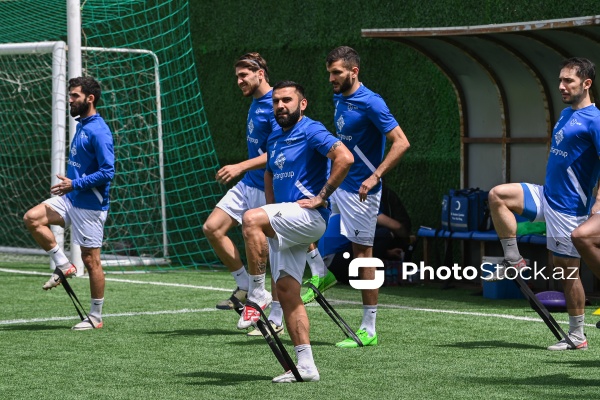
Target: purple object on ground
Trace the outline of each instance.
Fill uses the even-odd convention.
[[[546,291],[542,292],[535,294],[535,295],[542,304],[548,308],[553,308],[566,307],[566,302],[565,297],[563,292],[553,291]]]

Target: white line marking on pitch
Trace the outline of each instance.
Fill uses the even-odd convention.
[[[378,304],[379,307],[405,310],[463,315],[486,317],[490,317],[535,322],[544,322],[539,318],[517,316],[506,314],[485,313],[451,310],[421,308],[397,305]],[[104,279],[111,281],[127,283],[141,284],[199,289],[230,292],[231,289],[218,288],[214,287],[172,283],[145,281],[138,281],[125,279],[109,278]],[[215,311],[215,309],[211,309],[189,310],[190,309],[167,311],[131,313],[113,314],[106,314],[103,316],[110,316],[114,317],[125,316],[148,315],[171,314],[194,312]],[[70,317],[54,317],[50,318],[23,320],[8,320],[4,321],[0,320],[0,324],[39,322],[78,319]],[[34,271],[24,271],[0,268],[0,272],[11,273],[47,276],[51,274]],[[362,305],[362,302],[335,300],[329,299],[330,304]],[[596,327],[596,324],[583,324],[589,327]],[[561,324],[568,324],[568,321],[556,321]],[[318,304],[311,303],[306,306],[318,306]],[[87,279],[87,275],[83,278]]]
[[[152,315],[175,314],[195,313],[202,312],[207,312],[220,311],[215,308],[206,308],[202,309],[192,309],[170,310],[160,311],[138,312],[130,312],[110,314],[103,314],[103,317],[118,317],[131,316]],[[0,325],[22,324],[40,322],[72,320],[79,320],[79,317],[49,317],[47,318],[19,319],[13,320],[0,320]]]
[[[218,291],[231,292],[231,289],[218,288],[209,286],[201,286],[185,284],[171,283],[160,282],[146,281],[140,281],[134,280],[113,278],[105,277],[105,281],[110,281],[128,283],[138,284],[153,285],[175,287],[183,287],[188,288],[209,290]],[[0,268],[0,272],[21,274],[50,276],[52,273],[46,273],[34,271],[23,271],[8,269]],[[81,277],[76,277],[79,278],[88,279],[88,276],[83,276]]]

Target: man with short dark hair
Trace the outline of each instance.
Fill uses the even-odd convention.
[[[269,83],[267,62],[258,52],[250,52],[239,57],[234,66],[238,85],[245,97],[251,97],[252,101],[248,113],[246,128],[246,139],[248,151],[248,159],[239,163],[224,166],[216,173],[216,180],[225,185],[244,173],[243,178],[220,200],[204,224],[203,231],[215,252],[234,278],[237,286],[232,294],[244,305],[249,292],[255,291],[259,296],[265,292],[265,274],[250,268],[246,271],[237,248],[227,234],[229,230],[242,223],[242,217],[247,210],[259,207],[265,204],[264,187],[264,169],[267,161],[266,148],[267,139],[273,130],[278,128],[273,112],[271,97],[273,89]],[[282,332],[282,313],[278,306],[278,310],[273,309],[274,327],[277,332]],[[230,299],[218,302],[215,308],[227,310],[235,308]],[[279,313],[279,319],[274,315]]]
[[[552,264],[562,275],[562,280],[569,316],[569,338],[576,347],[572,347],[564,338],[547,350],[585,350],[588,346],[583,330],[584,320],[585,293],[579,275],[580,255],[570,235],[576,228],[587,220],[591,209],[593,189],[600,176],[600,112],[591,101],[590,92],[595,76],[595,65],[585,58],[571,58],[563,62],[559,76],[559,89],[564,103],[571,106],[563,110],[553,130],[551,147],[547,164],[545,182],[543,186],[525,183],[512,183],[496,186],[489,192],[489,203],[493,221],[504,251],[504,259],[489,280],[505,279],[508,271],[523,269],[526,264],[518,249],[516,237],[517,224],[513,212],[533,221],[545,221],[547,229],[547,248],[552,251]]]
[[[58,245],[49,225],[70,226],[74,244],[81,246],[81,257],[89,275],[91,298],[90,316],[74,326],[72,330],[85,330],[103,327],[102,308],[104,301],[105,280],[100,258],[103,236],[103,231],[110,203],[109,198],[110,183],[114,176],[114,154],[112,132],[95,108],[101,97],[101,89],[99,83],[91,77],[79,77],[69,80],[69,93],[70,115],[78,119],[77,129],[71,145],[66,176],[57,175],[61,182],[51,187],[51,194],[55,196],[30,209],[24,216],[25,224],[35,240],[50,256],[66,278],[76,274],[76,267],[72,264]],[[51,277],[43,286],[43,290],[49,290],[61,284],[61,277],[53,272]]]
[[[334,226],[329,227],[320,244],[320,253],[327,255],[336,251],[327,247],[327,240],[341,234],[351,240],[354,257],[367,258],[372,257],[372,250],[381,195],[381,178],[396,166],[400,159],[410,146],[408,140],[383,99],[377,94],[367,88],[359,81],[360,57],[355,50],[347,46],[341,46],[331,51],[327,56],[326,65],[334,94],[333,98],[335,109],[334,120],[337,136],[353,154],[354,162],[347,176],[331,199],[332,214],[340,214],[340,229],[333,233]],[[378,298],[378,289],[362,289],[363,317],[357,335],[365,346],[377,346],[376,321]],[[319,289],[323,281],[324,286],[332,272],[327,270],[323,262],[319,266],[311,267],[313,285],[316,275]],[[376,267],[359,269],[360,278],[366,280],[374,280]],[[349,338],[335,345],[344,348],[353,348],[359,345],[353,340]],[[305,303],[314,300],[314,292],[309,288],[302,298]],[[384,156],[386,140],[392,142],[388,153]]]
[[[319,381],[320,376],[314,362],[309,337],[309,321],[300,296],[302,278],[306,262],[306,250],[309,244],[318,240],[325,230],[329,212],[327,200],[345,177],[353,161],[352,153],[320,123],[312,120],[304,115],[307,103],[302,86],[294,82],[284,81],[274,86],[272,97],[276,120],[281,128],[273,132],[269,138],[267,146],[268,161],[265,174],[265,192],[267,205],[247,211],[244,215],[242,227],[249,267],[265,270],[268,256],[279,299],[283,310],[288,332],[294,345],[298,361],[297,369],[304,381]],[[259,311],[246,304],[237,327],[243,327],[256,323],[260,316]],[[287,383],[297,381],[290,371],[272,379],[276,383]],[[253,298],[249,294],[249,299],[263,308],[269,303],[268,298]],[[328,178],[328,159],[331,159],[331,171]]]

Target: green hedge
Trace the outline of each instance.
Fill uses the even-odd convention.
[[[246,157],[244,134],[249,100],[242,97],[234,76],[233,62],[243,53],[256,50],[265,57],[271,70],[271,83],[286,79],[296,80],[305,86],[309,102],[307,115],[322,122],[333,132],[333,114],[332,92],[325,66],[325,57],[330,50],[339,45],[350,45],[358,51],[362,60],[360,79],[366,86],[382,95],[411,142],[411,148],[396,169],[386,177],[391,186],[398,192],[412,218],[415,229],[420,225],[438,226],[441,196],[449,189],[458,187],[460,170],[459,116],[455,94],[448,80],[428,59],[412,49],[393,41],[361,38],[360,30],[366,28],[395,28],[479,25],[594,15],[598,13],[598,0],[585,0],[566,6],[565,1],[551,0],[492,0],[372,1],[347,0],[343,2],[324,0],[310,0],[303,2],[274,2],[260,1],[249,3],[227,0],[208,2],[190,0],[192,40],[207,116],[221,165],[238,162]]]

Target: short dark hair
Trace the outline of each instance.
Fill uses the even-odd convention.
[[[331,51],[326,58],[326,63],[328,67],[333,63],[339,60],[343,60],[343,66],[347,69],[351,69],[352,67],[356,67],[360,68],[360,58],[357,52],[352,48],[348,46],[340,46]]]
[[[78,77],[70,79],[68,88],[70,90],[75,87],[81,87],[81,91],[87,96],[94,95],[94,99],[93,103],[94,107],[96,107],[101,97],[101,87],[98,81],[97,81],[92,77],[86,76],[84,77]]]
[[[561,69],[568,68],[573,68],[577,70],[576,74],[581,80],[591,79],[594,83],[595,79],[595,67],[594,63],[589,60],[585,58],[574,57],[564,60],[561,65]]]
[[[284,88],[289,87],[294,87],[296,91],[297,92],[298,92],[300,96],[299,100],[301,100],[305,98],[305,94],[303,86],[293,81],[283,81],[276,83],[273,87],[273,91]]]
[[[257,52],[251,52],[245,54],[239,58],[236,62],[234,66],[236,68],[240,67],[243,68],[247,68],[252,71],[255,72],[261,69],[264,71],[265,80],[269,83],[269,73],[266,60]]]

